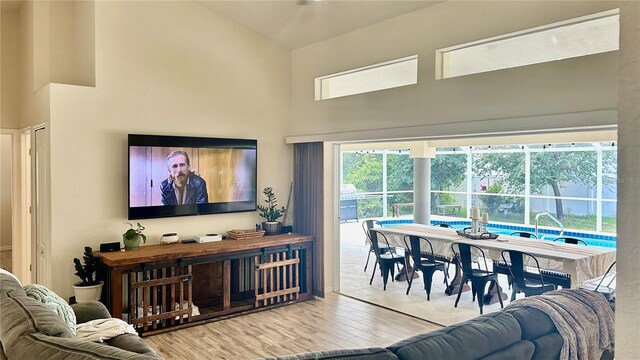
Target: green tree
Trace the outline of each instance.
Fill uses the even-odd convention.
[[[505,199],[499,196],[485,196],[482,201],[487,208],[489,213],[493,215],[497,212],[501,205],[505,204]],[[487,188],[486,193],[491,194],[500,194],[503,190],[502,186],[499,182],[495,182]]]
[[[408,154],[389,154],[387,157],[387,187],[388,191],[413,190],[413,161]]]
[[[483,179],[490,177],[498,178],[501,186],[499,193],[510,193],[512,194],[523,193],[525,188],[525,155],[522,153],[484,153],[482,154],[473,154],[472,158],[473,174]]]
[[[431,189],[441,191],[454,190],[461,185],[465,178],[467,158],[465,154],[446,154],[444,155],[439,155],[432,159],[431,160]],[[432,193],[432,201],[436,206],[440,205],[442,198],[440,193]]]
[[[539,152],[531,154],[531,189],[532,193],[540,193],[545,185],[550,186],[555,196],[556,216],[560,220],[564,219],[564,213],[561,195],[561,189],[564,188],[566,183],[571,182],[578,183],[590,187],[595,188],[597,181],[597,156],[595,151],[582,151],[580,152]]]
[[[343,178],[345,184],[353,184],[359,192],[382,192],[383,171],[382,166],[382,154],[353,153],[343,153]],[[358,200],[358,217],[365,218],[383,216],[382,203],[380,197],[369,197],[367,198]]]
[[[345,153],[343,157],[343,176],[345,184],[353,184],[359,192],[377,192],[382,191],[382,154],[349,153]]]
[[[561,189],[568,183],[576,183],[595,188],[597,180],[597,156],[595,151],[581,151],[559,152],[544,151],[531,153],[531,166],[530,179],[531,193],[541,193],[545,186],[550,186],[555,196],[556,215],[559,220],[564,218]],[[484,178],[491,176],[499,177],[503,190],[520,193],[524,190],[525,183],[524,174],[525,156],[521,153],[489,153],[485,154],[474,154],[473,161],[473,170],[475,175]],[[615,167],[615,156],[603,156],[603,166],[606,172]],[[605,183],[608,187],[611,183]]]

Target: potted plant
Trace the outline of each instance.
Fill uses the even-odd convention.
[[[90,301],[96,301],[100,299],[103,285],[102,281],[98,282],[95,278],[95,273],[97,268],[98,258],[93,255],[92,247],[85,247],[84,256],[83,254],[84,266],[78,258],[74,258],[75,270],[76,270],[75,274],[82,280],[73,284],[76,302],[80,303]]]
[[[142,239],[143,243],[146,243],[146,237],[142,232],[146,229],[140,223],[136,223],[137,227],[135,228],[131,223],[127,223],[131,227],[123,235],[123,242],[126,250],[133,250],[138,248],[140,244],[140,240]]]
[[[285,207],[278,208],[277,201],[276,197],[271,187],[267,187],[263,190],[263,194],[267,197],[265,201],[267,204],[266,206],[262,205],[257,205],[260,212],[260,216],[264,218],[266,221],[262,223],[263,230],[265,230],[265,235],[276,235],[280,233],[282,224],[281,222],[277,221],[285,212]]]

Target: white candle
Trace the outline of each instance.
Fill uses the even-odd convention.
[[[488,224],[489,220],[488,213],[484,213],[482,216],[482,222],[486,224],[487,222]]]
[[[480,217],[480,209],[478,208],[472,208],[471,211],[471,218],[475,219],[479,219]]]

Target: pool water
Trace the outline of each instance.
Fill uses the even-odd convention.
[[[616,248],[616,236],[598,234],[572,231],[564,231],[563,236],[571,237],[580,239],[586,242],[589,246],[593,246],[609,248]],[[488,228],[490,232],[502,235],[509,235],[514,232],[519,231],[523,231],[535,233],[535,228],[531,227],[515,225],[495,224],[490,224]],[[539,229],[539,235],[541,239],[548,241],[552,241],[559,236],[559,230],[546,229]],[[446,223],[452,226],[456,229],[460,229],[471,226],[469,221],[438,221],[432,220],[430,224],[435,225],[442,223]],[[390,226],[413,223],[413,219],[395,219],[391,220],[379,220],[383,226]]]

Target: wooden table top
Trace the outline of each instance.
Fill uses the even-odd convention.
[[[162,245],[157,245],[141,246],[134,250],[109,252],[94,252],[94,256],[99,256],[102,263],[111,267],[132,265],[146,263],[167,261],[204,256],[213,256],[221,254],[278,246],[284,246],[290,244],[297,244],[305,242],[314,241],[312,236],[293,233],[271,236],[265,236],[260,238],[244,240],[233,240],[229,239],[220,241],[203,243],[178,243]]]

